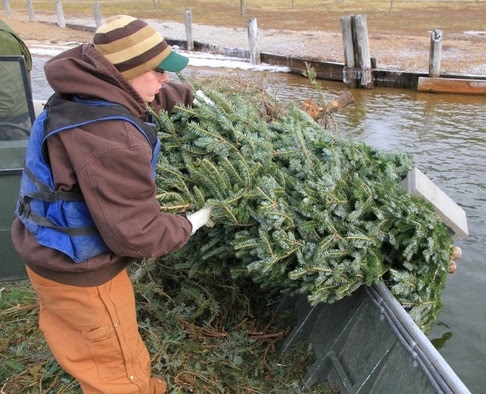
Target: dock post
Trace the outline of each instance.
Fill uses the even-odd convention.
[[[93,6],[93,10],[95,22],[96,29],[97,28],[103,24],[103,19],[101,15],[100,7],[99,2],[95,2]]]
[[[185,23],[186,39],[187,45],[186,49],[190,51],[194,51],[194,44],[192,30],[192,10],[189,8],[185,10],[184,17]]]
[[[352,88],[356,88],[356,80],[354,77],[355,60],[353,39],[352,24],[351,16],[346,16],[341,18],[341,24],[343,41],[344,53],[345,64],[343,72],[343,82],[347,84]]]
[[[373,85],[372,69],[370,56],[366,15],[353,15],[341,18],[341,23],[344,47],[345,65],[344,69],[343,82],[354,88],[362,88],[371,89]]]
[[[26,0],[26,4],[29,17],[29,21],[31,22],[35,21],[35,15],[33,6],[32,1],[33,0]]]
[[[249,41],[250,61],[251,65],[256,65],[261,63],[260,53],[258,45],[258,34],[257,19],[253,16],[248,23],[248,37]]]
[[[56,0],[56,10],[58,21],[58,26],[62,28],[65,28],[66,26],[61,0]]]
[[[440,77],[441,60],[442,38],[442,30],[434,29],[431,34],[430,46],[429,69],[429,77],[436,78]]]
[[[6,16],[11,16],[11,8],[8,0],[3,0],[3,8],[5,12]]]

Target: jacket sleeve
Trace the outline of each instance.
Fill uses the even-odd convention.
[[[183,104],[187,106],[192,106],[193,102],[193,95],[192,88],[189,84],[176,83],[168,81],[164,83],[160,92],[156,97],[154,101],[150,104],[153,109],[158,112],[162,108],[166,109],[170,114],[174,107],[179,104]]]

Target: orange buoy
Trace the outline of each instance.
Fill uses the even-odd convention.
[[[455,272],[457,268],[457,265],[455,261],[454,260],[450,260],[449,265],[447,269],[447,272],[451,274]]]
[[[452,249],[452,256],[451,258],[455,261],[459,259],[462,255],[462,249],[460,247],[456,246],[455,245]]]

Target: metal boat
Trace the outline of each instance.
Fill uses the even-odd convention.
[[[385,285],[381,283],[368,287],[361,287],[350,296],[331,304],[323,303],[311,307],[304,296],[286,299],[279,307],[283,309],[293,307],[298,321],[295,328],[288,336],[283,347],[284,352],[300,341],[306,341],[311,344],[315,355],[315,363],[307,370],[303,380],[302,389],[327,381],[331,387],[340,393],[410,394],[425,393],[471,393],[465,385]]]

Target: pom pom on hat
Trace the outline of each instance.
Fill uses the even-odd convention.
[[[154,69],[160,69],[175,72],[180,71],[188,65],[188,58],[173,51],[162,36],[152,27],[142,20],[126,15],[118,15],[107,19],[105,23],[96,30],[93,40],[94,48],[105,56],[120,72],[127,80],[132,79]]]

